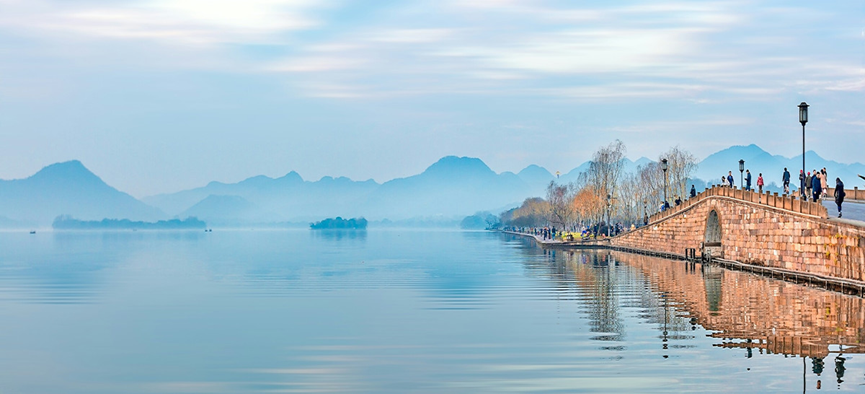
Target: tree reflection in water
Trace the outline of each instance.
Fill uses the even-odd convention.
[[[839,388],[844,379],[846,354],[865,352],[860,344],[865,343],[865,306],[862,298],[713,266],[612,251],[546,250],[544,262],[535,260],[530,269],[535,275],[546,275],[556,282],[556,288],[575,290],[580,304],[584,305],[591,332],[598,333],[592,339],[602,341],[622,341],[627,336],[621,308],[640,307],[640,318],[657,325],[665,359],[671,340],[693,338],[690,332],[700,326],[711,332],[710,336],[720,340],[713,346],[744,349],[746,358],[753,357],[754,353],[779,354],[811,358],[813,374],[820,378],[824,372],[824,359],[832,355],[835,365],[834,371]]]

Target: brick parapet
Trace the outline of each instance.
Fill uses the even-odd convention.
[[[713,210],[717,213],[721,230],[721,249],[724,258],[754,265],[786,269],[823,276],[860,281],[865,281],[865,227],[825,219],[827,210],[818,204],[799,201],[788,197],[761,194],[728,188],[714,188],[661,215],[655,215],[649,225],[611,239],[612,246],[679,254],[683,254],[686,248],[699,248],[705,239],[708,214]],[[759,196],[755,203],[754,195]]]

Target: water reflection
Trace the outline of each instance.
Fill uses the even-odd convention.
[[[0,295],[0,318],[4,323],[0,338],[0,392],[375,392],[659,392],[796,391],[802,386],[790,379],[807,373],[808,387],[861,389],[864,361],[855,354],[862,339],[862,305],[854,298],[719,268],[620,253],[544,250],[521,238],[481,232],[376,230],[363,237],[331,236],[303,229],[280,231],[216,231],[212,233],[90,233],[0,237]],[[92,300],[81,305],[21,303],[27,297]]]
[[[311,230],[310,232],[314,238],[334,241],[353,240],[365,241],[367,237],[367,229],[322,229],[320,230]]]
[[[700,266],[699,273],[686,270],[688,263],[672,262],[653,257],[613,252],[617,260],[640,270],[651,283],[653,288],[666,294],[696,319],[697,323],[713,332],[713,337],[722,339],[720,347],[753,349],[775,353],[823,358],[829,355],[831,345],[846,353],[862,353],[861,345],[865,339],[865,312],[862,298],[837,293],[735,271],[728,271],[715,266]]]
[[[845,380],[846,364],[850,354],[865,353],[865,301],[861,298],[708,265],[677,261],[613,251],[586,251],[546,250],[541,253],[547,258],[542,261],[527,259],[525,267],[535,275],[548,277],[556,288],[573,287],[578,294],[577,300],[584,305],[590,328],[595,335],[590,339],[604,342],[625,340],[629,325],[623,319],[630,307],[639,309],[638,318],[657,325],[663,358],[668,358],[673,350],[692,348],[693,331],[705,329],[717,348],[740,349],[749,360],[759,354],[803,357],[803,362],[810,360],[812,377],[817,379],[808,386],[820,388],[827,377],[826,364],[833,365],[828,371],[839,389]],[[531,241],[525,241],[527,258],[537,246]],[[604,345],[599,349],[621,351],[622,347]],[[809,379],[802,374],[803,384]]]

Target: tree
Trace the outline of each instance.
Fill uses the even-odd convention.
[[[687,196],[690,190],[690,185],[688,185],[688,180],[696,170],[698,166],[696,157],[688,151],[681,149],[677,146],[671,148],[660,156],[660,158],[666,158],[668,162],[668,168],[667,175],[669,184],[668,195],[671,200],[678,196],[683,197]]]
[[[547,189],[548,217],[549,223],[561,229],[568,228],[573,223],[574,215],[574,208],[572,203],[573,199],[573,188],[569,185],[561,185],[557,184],[552,180]]]
[[[526,199],[520,207],[512,209],[501,214],[501,223],[507,226],[522,227],[540,227],[547,224],[547,215],[549,210],[547,201],[537,197]]]
[[[599,148],[594,154],[588,170],[588,182],[597,195],[603,202],[616,196],[616,188],[621,178],[624,169],[626,148],[624,144],[620,140],[616,140],[607,146]],[[615,208],[612,205],[610,209]]]

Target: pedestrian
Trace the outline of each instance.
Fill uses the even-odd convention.
[[[844,185],[840,178],[836,178],[836,182],[834,194],[835,200],[838,210],[838,218],[842,217],[842,204],[846,193],[844,189]]]
[[[692,183],[692,186],[690,192],[690,197],[692,198],[696,197],[696,190],[694,185]]]
[[[805,175],[806,200],[811,196],[812,196],[813,184],[813,177],[811,173],[812,172],[807,172],[806,177]]]
[[[784,194],[789,194],[790,174],[787,168],[784,168],[782,179],[784,191]]]
[[[827,185],[828,183],[828,179],[827,174],[825,166],[821,171],[821,186],[824,194],[824,198],[828,193],[828,189]]]
[[[723,187],[724,186],[728,186],[728,182],[726,178],[726,176],[722,175],[721,178],[721,184],[719,184]]]
[[[682,201],[680,197],[677,194],[675,201],[675,205],[677,206],[681,205]]]
[[[820,180],[815,174],[812,178],[812,182],[811,189],[813,192],[813,200],[814,202],[818,202],[822,193],[822,188]]]
[[[728,186],[732,188],[734,185],[734,179],[730,170],[727,177]]]
[[[764,179],[763,181],[762,173],[759,173],[757,181],[758,191],[761,195],[763,193]]]
[[[745,190],[750,191],[751,189],[751,181],[752,179],[751,174],[749,170],[746,170],[746,174],[744,179],[745,183],[745,187],[744,185]]]

